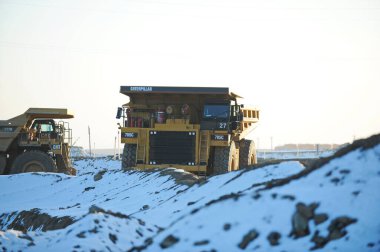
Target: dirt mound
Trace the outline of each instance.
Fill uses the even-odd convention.
[[[32,210],[17,212],[13,212],[8,214],[4,214],[0,215],[0,230],[12,229],[24,232],[29,231],[41,230],[43,231],[63,229],[75,222],[73,218],[68,216],[60,217],[53,217],[45,213],[40,213],[40,209],[30,209]]]

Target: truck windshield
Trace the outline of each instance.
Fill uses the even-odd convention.
[[[229,110],[230,106],[225,104],[209,104],[204,106],[204,110],[203,114],[204,118],[228,118],[229,114]]]
[[[34,120],[33,126],[31,128],[37,131],[42,132],[53,132],[54,130],[54,121],[52,120],[36,120],[35,122]]]

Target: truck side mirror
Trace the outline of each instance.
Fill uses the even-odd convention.
[[[122,108],[120,107],[118,107],[117,112],[116,119],[120,119],[122,115]]]

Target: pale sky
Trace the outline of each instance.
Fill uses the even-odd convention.
[[[117,131],[116,108],[127,101],[127,97],[118,92],[121,85],[219,86],[226,87],[245,98],[244,103],[256,106],[261,109],[261,122],[251,136],[255,140],[259,139],[259,148],[270,147],[270,136],[276,145],[287,143],[344,143],[380,132],[380,0],[297,0],[111,0],[107,1],[83,0],[0,0],[0,119],[8,119],[22,113],[29,107],[67,107],[75,113],[76,118],[70,121],[78,144],[88,149],[87,126],[91,126],[92,136],[97,148],[112,148]]]

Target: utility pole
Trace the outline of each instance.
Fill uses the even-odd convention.
[[[88,125],[88,129],[89,141],[89,152],[90,158],[92,156],[91,149],[91,135],[90,128]]]
[[[271,149],[273,152],[273,137],[272,136],[270,137],[271,143]]]
[[[118,146],[117,149],[117,153],[118,155],[117,156],[119,161],[120,157],[120,144],[121,132],[122,131],[118,130],[118,134],[117,145]]]
[[[114,144],[114,159],[116,159],[116,144],[117,138],[115,135]]]

